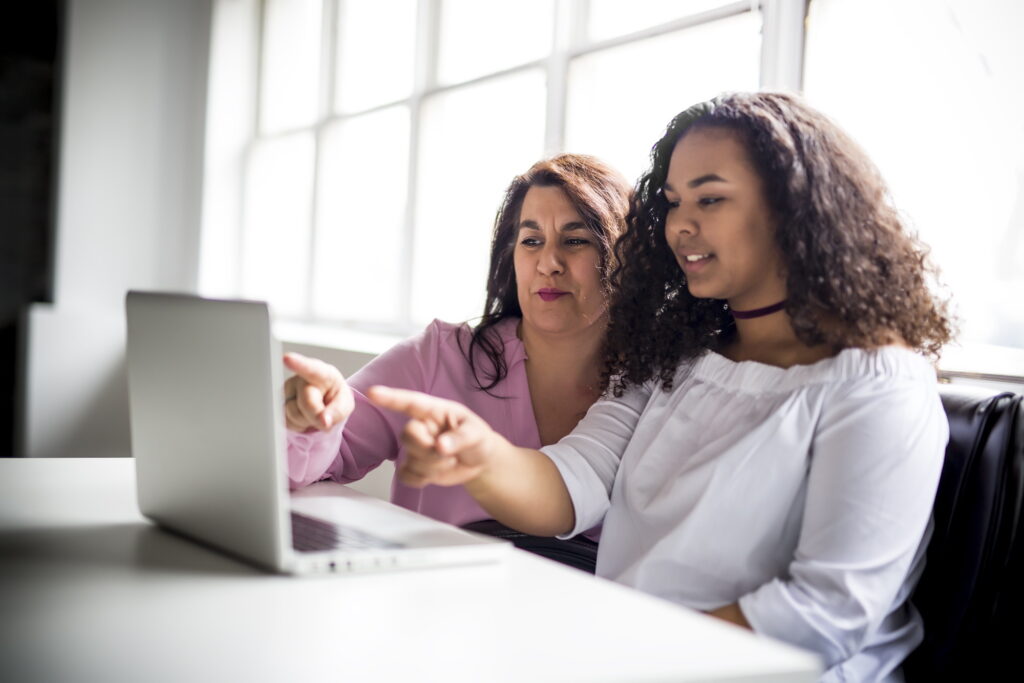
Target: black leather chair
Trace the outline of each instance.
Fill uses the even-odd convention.
[[[1024,679],[1018,656],[1024,652],[1024,550],[1022,508],[1024,489],[1024,397],[1010,393],[997,394],[959,385],[943,385],[941,392],[950,427],[950,437],[934,509],[935,532],[928,546],[926,568],[911,599],[924,618],[925,638],[902,667],[908,683],[924,681],[992,681]]]

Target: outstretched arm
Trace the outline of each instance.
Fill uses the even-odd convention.
[[[446,486],[462,484],[489,514],[506,525],[532,535],[553,536],[571,531],[575,524],[575,514],[571,498],[560,473],[552,461],[540,451],[515,447],[463,405],[417,392],[373,386],[368,393],[370,400],[381,407],[401,412],[411,417],[401,436],[408,456],[397,472],[400,480],[407,485],[421,487],[431,484]]]

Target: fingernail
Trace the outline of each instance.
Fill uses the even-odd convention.
[[[448,435],[443,435],[439,437],[437,442],[439,450],[443,452],[447,452],[451,450],[454,445],[452,437]]]

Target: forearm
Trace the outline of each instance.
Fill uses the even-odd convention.
[[[536,536],[554,536],[571,531],[575,525],[575,514],[573,504],[560,472],[552,461],[540,451],[515,447],[503,438],[498,437],[491,463],[479,476],[465,484],[466,489],[490,515],[507,526]]]
[[[375,386],[368,391],[369,399],[379,406],[406,414],[411,418],[403,429],[402,442],[406,450],[406,457],[397,474],[402,482],[412,487],[462,485],[487,512],[500,522],[530,534],[552,536],[571,531],[575,525],[575,511],[567,488],[558,469],[550,459],[540,451],[517,448],[464,406],[455,402],[432,397],[418,392]]]

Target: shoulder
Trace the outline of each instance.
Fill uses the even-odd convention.
[[[452,345],[456,346],[461,342],[468,340],[473,332],[467,323],[453,323],[434,318],[419,335],[424,341],[443,346]]]
[[[904,346],[888,345],[870,349],[858,348],[845,349],[831,359],[832,373],[838,376],[851,376],[900,378],[935,382],[936,373],[933,367],[924,357]]]
[[[873,349],[846,349],[831,359],[827,366],[822,368],[822,380],[833,387],[836,394],[842,396],[847,394],[884,396],[889,394],[907,392],[930,397],[938,395],[937,375],[935,370],[925,358],[906,348],[898,346],[886,346]]]
[[[399,341],[386,351],[379,355],[377,360],[395,361],[414,357],[422,359],[437,355],[438,350],[449,345],[456,345],[460,326],[438,320],[434,320],[419,332]]]
[[[455,323],[434,319],[419,333],[401,342],[396,346],[414,350],[420,353],[431,351],[438,353],[450,353],[452,349],[467,349],[474,330],[466,323]]]
[[[454,323],[434,319],[419,336],[423,344],[431,344],[445,350],[454,349],[464,357],[468,351],[476,330],[466,322]],[[522,345],[516,334],[518,318],[505,318],[483,332],[487,337],[498,349],[502,349],[506,355]]]
[[[434,320],[418,333],[400,341],[370,361],[350,378],[350,385],[360,390],[373,384],[382,384],[425,391],[429,391],[440,368],[447,373],[454,367],[467,364],[459,350],[460,334],[469,339],[467,326]]]
[[[908,447],[928,434],[944,446],[948,427],[939,395],[936,373],[928,360],[903,347],[887,346],[871,350],[853,349],[844,351],[835,358],[826,392],[822,415],[823,426],[841,427],[845,431],[853,430],[886,435]]]
[[[433,351],[437,369],[452,380],[475,389],[479,386],[476,376],[485,382],[490,373],[494,372],[496,363],[503,365],[505,370],[503,378],[495,390],[500,394],[506,390],[506,384],[512,375],[518,376],[522,373],[520,367],[525,360],[525,350],[516,333],[518,318],[507,318],[484,330],[482,336],[484,343],[473,343],[476,330],[465,323],[455,324],[437,320],[433,321],[424,332]],[[443,378],[438,374],[438,382]]]
[[[388,353],[403,357],[413,356],[428,370],[443,366],[465,364],[465,351],[468,347],[472,332],[466,324],[450,323],[436,319],[431,322],[419,333],[401,342]]]

